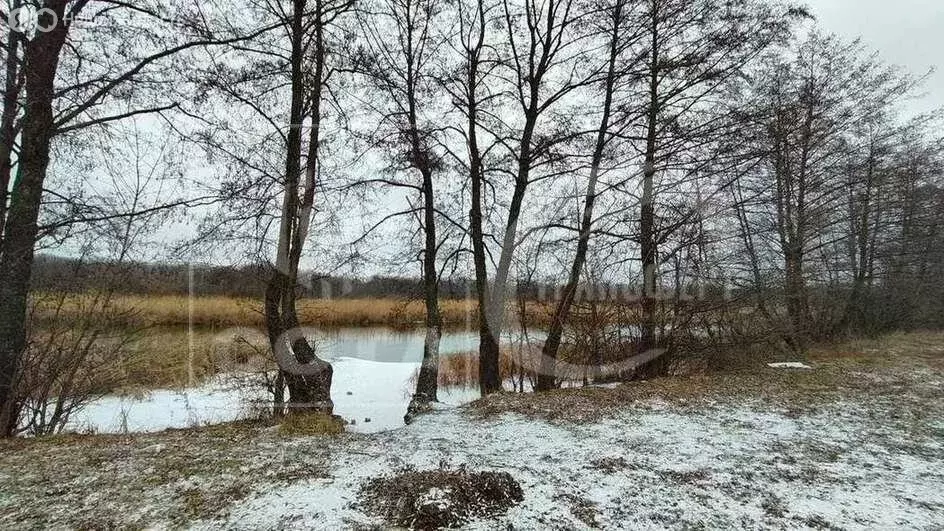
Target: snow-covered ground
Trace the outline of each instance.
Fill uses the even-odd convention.
[[[940,529],[944,522],[944,421],[913,431],[908,418],[896,419],[860,403],[838,402],[805,414],[758,403],[702,405],[693,408],[649,401],[596,422],[560,424],[509,413],[481,419],[464,407],[438,411],[407,427],[368,436],[355,434],[334,438],[281,438],[271,429],[254,432],[180,432],[78,442],[68,448],[38,441],[26,452],[0,449],[0,528],[41,527],[185,527],[201,529],[348,529],[385,524],[357,507],[358,492],[365,480],[409,467],[420,469],[467,466],[474,470],[507,471],[523,485],[524,501],[501,516],[467,523],[470,529],[666,529],[788,528],[793,529]]]
[[[367,480],[411,468],[422,470],[441,468],[507,472],[522,485],[524,501],[504,513],[466,523],[470,529],[944,529],[944,334],[902,348],[880,344],[874,354],[845,354],[810,360],[814,370],[786,370],[761,364],[752,370],[524,396],[499,395],[482,402],[437,410],[408,426],[371,434],[349,433],[333,436],[285,436],[275,426],[236,424],[161,433],[0,441],[0,529],[49,528],[341,529],[386,527],[387,523],[358,504],[360,490]],[[357,380],[336,396],[370,396],[372,383]]]
[[[896,447],[903,442],[896,428],[881,429],[861,421],[868,413],[851,404],[838,404],[809,417],[793,418],[775,410],[747,406],[707,408],[698,412],[681,412],[659,404],[647,404],[643,409],[587,425],[560,426],[512,415],[481,422],[458,411],[444,412],[359,446],[356,453],[339,454],[329,478],[308,480],[251,498],[235,506],[227,517],[198,526],[209,529],[233,526],[258,529],[283,527],[337,529],[382,523],[363,515],[354,504],[362,481],[404,467],[427,469],[441,466],[506,471],[523,484],[525,501],[499,519],[469,523],[471,528],[579,529],[589,527],[646,529],[685,528],[827,527],[886,529],[915,528],[928,529],[944,525],[944,475],[941,440],[921,442],[916,455]]]
[[[265,407],[268,398],[264,390],[248,385],[239,385],[239,381],[246,377],[221,377],[199,387],[180,390],[154,390],[141,397],[125,397],[109,396],[94,401],[73,416],[67,426],[67,430],[83,433],[110,433],[153,432],[167,429],[196,427],[252,417],[254,408]],[[332,359],[334,370],[332,397],[335,404],[335,413],[351,423],[350,431],[372,433],[402,426],[413,385],[411,378],[419,367],[418,363],[390,363],[351,358]],[[444,404],[455,405],[466,403],[477,397],[477,390],[465,389],[448,389],[441,392],[440,399]]]

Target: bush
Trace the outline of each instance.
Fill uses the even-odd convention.
[[[122,384],[125,379],[122,362],[124,350],[134,341],[138,331],[113,326],[127,318],[128,310],[116,309],[112,303],[109,294],[93,293],[77,297],[68,297],[63,292],[32,299],[26,330],[27,346],[14,380],[15,397],[13,403],[14,432],[40,436],[61,433],[72,416],[89,404]],[[54,318],[44,327],[37,326],[34,318],[37,307],[45,307]],[[70,318],[61,318],[62,312],[68,305]]]

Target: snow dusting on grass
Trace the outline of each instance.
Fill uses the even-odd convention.
[[[403,471],[443,471],[506,472],[522,486],[523,500],[499,514],[472,517],[462,527],[474,529],[573,529],[600,528],[669,529],[763,528],[788,529],[939,529],[944,523],[944,384],[941,351],[925,348],[892,358],[871,356],[818,357],[815,371],[782,371],[763,366],[754,372],[634,383],[612,388],[569,390],[538,396],[501,395],[469,406],[437,409],[408,426],[379,433],[305,437],[281,435],[275,426],[248,423],[132,436],[74,436],[0,442],[0,528],[49,527],[183,527],[201,529],[337,529],[387,527],[392,523],[364,509],[363,487],[377,478],[394,477]]]

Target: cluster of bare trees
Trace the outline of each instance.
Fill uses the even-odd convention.
[[[809,341],[907,326],[938,326],[943,236],[939,230],[944,202],[940,165],[944,154],[935,116],[902,117],[921,80],[888,66],[858,44],[819,34],[807,10],[790,4],[755,0],[456,0],[242,0],[223,4],[53,0],[44,3],[62,21],[50,32],[7,32],[0,158],[0,228],[0,400],[8,427],[14,422],[15,382],[27,344],[26,323],[32,259],[36,246],[74,228],[211,201],[223,205],[202,224],[194,243],[238,248],[271,265],[264,303],[270,345],[280,363],[289,405],[331,413],[331,369],[301,332],[296,310],[300,265],[311,253],[355,264],[371,246],[397,248],[422,278],[426,334],[422,367],[408,417],[436,400],[442,320],[439,313],[440,282],[447,277],[473,277],[478,304],[479,384],[483,395],[502,389],[501,344],[518,279],[558,286],[536,373],[536,390],[554,389],[575,306],[591,300],[593,312],[614,315],[604,336],[619,335],[623,376],[641,363],[658,364],[682,337],[742,337],[748,328],[802,354]],[[204,152],[217,175],[201,178],[207,197],[177,197],[106,208],[48,187],[50,172],[82,164],[72,158],[121,123],[155,116]],[[629,287],[590,297],[587,283]]]
[[[168,192],[157,197],[138,196],[142,201],[111,203],[108,197],[92,192],[87,184],[104,171],[103,152],[93,147],[116,131],[117,126],[128,121],[180,111],[184,102],[196,99],[191,85],[181,78],[180,69],[194,53],[209,46],[235,43],[247,38],[216,27],[210,10],[200,11],[200,5],[168,6],[159,1],[130,3],[102,0],[53,0],[46,2],[15,0],[0,9],[1,20],[31,19],[22,13],[33,12],[34,25],[4,24],[3,60],[4,92],[0,143],[0,229],[0,433],[13,433],[22,397],[17,394],[28,344],[27,318],[32,263],[37,246],[60,240],[93,224],[103,224],[200,202]],[[116,147],[130,141],[132,136],[109,139]]]
[[[934,138],[933,117],[920,116],[904,121],[899,114],[901,104],[913,95],[920,80],[881,63],[876,56],[866,53],[858,42],[847,43],[814,32],[783,55],[767,55],[755,68],[750,95],[743,109],[745,146],[753,155],[745,153],[749,166],[738,171],[731,191],[740,225],[739,235],[748,258],[758,311],[768,318],[782,311],[784,318],[774,320],[785,343],[801,353],[808,341],[849,333],[868,333],[906,325],[910,320],[921,320],[902,303],[903,291],[916,280],[931,292],[940,292],[935,283],[925,276],[939,247],[933,244],[918,248],[912,238],[914,207],[935,218],[941,211],[925,210],[927,197],[940,196],[940,138]],[[773,299],[776,309],[768,302],[771,288],[781,291],[783,297]],[[935,229],[923,224],[923,234],[934,238]]]

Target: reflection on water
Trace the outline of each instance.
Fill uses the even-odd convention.
[[[342,328],[342,329],[316,331],[311,338],[320,357],[326,359],[351,358],[388,363],[421,362],[425,337],[425,330],[408,330],[404,331],[381,328]],[[478,351],[478,331],[450,331],[443,333],[440,344],[440,354],[444,356]],[[503,342],[513,342],[521,339],[521,334],[517,331],[507,333],[502,337]],[[543,340],[543,333],[530,332],[529,337],[533,340]]]
[[[413,330],[401,331],[379,328],[346,328],[342,329],[319,331],[311,338],[320,357],[325,359],[352,358],[374,361],[392,363],[421,361],[425,337],[425,330]],[[456,333],[444,333],[440,345],[440,354],[445,355],[469,352],[477,349],[478,342],[477,333],[463,331]]]

